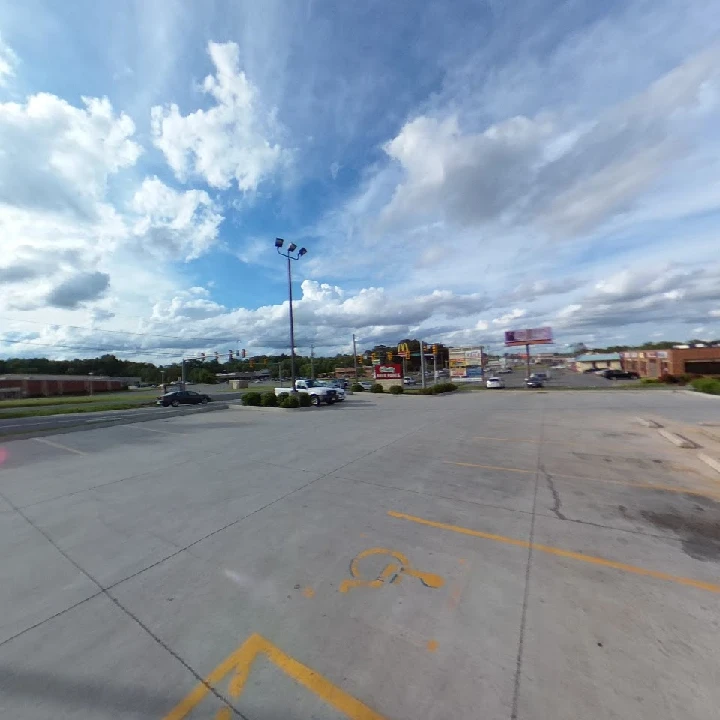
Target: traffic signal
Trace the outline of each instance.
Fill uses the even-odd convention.
[[[357,360],[358,364],[362,365],[363,364],[364,356],[362,355],[357,355]]]
[[[393,360],[393,354],[392,352],[388,352],[386,355],[386,361],[388,364],[392,364]]]
[[[377,358],[377,354],[374,352],[372,352],[371,355],[371,362],[374,363],[375,363]]]
[[[433,343],[432,350],[433,355],[437,355],[438,351],[438,345]]]
[[[246,358],[246,350],[244,349],[242,349],[242,357],[243,359]]]
[[[200,353],[200,360],[204,362],[206,358],[206,357],[205,353]]]
[[[228,354],[228,360],[231,361],[233,360],[233,352],[231,349]]]
[[[254,360],[252,359],[251,358],[249,364],[250,368],[253,368],[254,366]]]

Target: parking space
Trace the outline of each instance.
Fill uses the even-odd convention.
[[[0,561],[0,709],[10,718],[250,718],[528,718],[712,718],[720,696],[713,674],[720,652],[713,638],[719,620],[720,484],[679,451],[634,421],[639,409],[667,413],[672,393],[611,393],[477,393],[440,397],[349,397],[344,406],[302,413],[243,409],[53,436],[50,444],[24,440],[2,446],[9,461],[0,468],[0,533],[10,551]],[[703,401],[683,396],[681,413],[704,415]]]

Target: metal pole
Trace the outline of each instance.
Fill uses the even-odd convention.
[[[352,335],[353,351],[353,358],[355,377],[355,382],[358,383],[358,367],[357,360],[356,341],[355,334]]]
[[[310,349],[311,377],[311,379],[315,380],[314,367],[314,344],[311,344]]]
[[[433,378],[434,384],[437,383],[437,360],[436,353],[433,353]]]
[[[288,276],[289,300],[290,334],[291,350],[291,392],[296,392],[295,385],[296,380],[295,369],[295,352],[294,329],[293,304],[292,293],[291,266],[291,260],[288,254],[287,262]]]
[[[183,391],[185,389],[186,377],[186,371],[185,358],[182,358],[181,365],[181,379],[182,387]]]
[[[531,373],[530,372],[530,345],[526,343],[526,359],[527,377],[529,378]]]
[[[421,387],[426,388],[425,364],[424,349],[424,343],[421,339],[420,344],[421,378]]]

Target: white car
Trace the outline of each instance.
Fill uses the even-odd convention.
[[[486,387],[489,389],[504,389],[505,385],[504,381],[498,377],[489,377],[486,382]]]

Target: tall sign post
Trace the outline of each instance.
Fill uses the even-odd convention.
[[[507,331],[505,333],[505,347],[520,346],[525,346],[526,352],[526,359],[527,377],[530,376],[530,345],[553,344],[552,328],[546,327]]]

